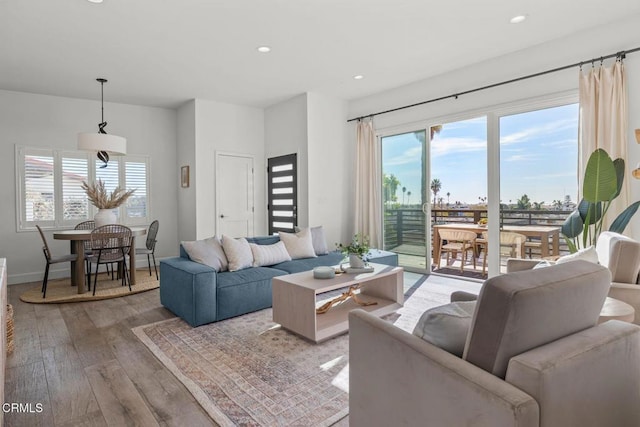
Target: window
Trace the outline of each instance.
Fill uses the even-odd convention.
[[[102,162],[93,160],[93,155],[89,153],[64,151],[25,147],[16,147],[17,195],[17,231],[34,229],[36,224],[42,227],[55,228],[71,227],[79,222],[90,219],[98,211],[89,202],[81,186],[82,182],[102,179],[110,192],[118,186],[137,190],[126,204],[115,211],[120,222],[127,225],[146,224],[149,219],[149,158],[145,156],[132,156],[116,157],[111,160],[106,168],[100,168]]]
[[[434,225],[462,223],[478,223],[481,219],[488,220],[488,227],[490,252],[500,254],[500,231],[521,227],[529,228],[526,241],[524,247],[526,256],[537,258],[554,255],[567,250],[557,233],[565,219],[574,208],[577,191],[578,126],[579,114],[577,94],[568,93],[525,100],[453,115],[430,118],[422,121],[396,125],[376,130],[382,153],[384,249],[398,253],[400,264],[410,271],[428,272],[438,260],[431,247]],[[504,270],[504,258],[488,256],[487,261],[492,276]],[[464,270],[471,276],[484,277],[484,253],[477,260],[475,273],[472,266],[465,265]],[[539,231],[551,230],[546,241]]]

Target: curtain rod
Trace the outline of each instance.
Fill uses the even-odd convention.
[[[347,122],[357,121],[362,119],[393,112],[418,106],[451,98],[457,99],[460,96],[512,83],[572,68],[577,67],[581,67],[586,64],[593,64],[598,61],[602,62],[606,59],[614,58],[624,59],[626,55],[640,51],[640,47],[621,51],[615,53],[563,66],[547,70],[492,84],[481,87],[460,92],[408,105],[361,116],[347,120]]]

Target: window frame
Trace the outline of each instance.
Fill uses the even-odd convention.
[[[99,210],[89,202],[88,207],[87,218],[79,219],[65,220],[63,209],[64,196],[63,191],[63,158],[87,159],[87,181],[96,181],[96,165],[94,154],[88,152],[29,146],[15,145],[16,195],[16,232],[23,232],[34,231],[37,225],[44,229],[71,229],[79,222],[92,219]],[[27,221],[26,216],[26,203],[25,158],[29,155],[53,157],[54,205],[55,212],[53,220],[39,221]],[[118,208],[118,220],[121,224],[130,226],[139,225],[146,225],[151,219],[151,207],[150,196],[151,192],[150,165],[150,155],[127,155],[114,157],[109,162],[118,162],[118,185],[126,188],[127,183],[126,176],[126,162],[144,163],[145,167],[145,177],[146,193],[145,198],[146,208],[145,217],[126,218],[126,203]]]

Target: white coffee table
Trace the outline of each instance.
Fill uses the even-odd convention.
[[[403,268],[371,263],[374,268],[373,273],[353,274],[344,273],[331,279],[314,279],[311,271],[276,277],[272,279],[273,311],[273,321],[285,328],[316,343],[346,332],[348,328],[348,312],[356,308],[361,308],[379,317],[394,312],[404,304],[403,287]],[[351,298],[332,307],[325,313],[316,315],[316,295],[360,284],[358,300],[365,302],[375,302],[378,304],[362,306],[356,303]]]

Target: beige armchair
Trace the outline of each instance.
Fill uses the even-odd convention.
[[[638,280],[640,269],[640,242],[620,234],[606,231],[600,234],[595,246],[599,263],[610,270],[612,277],[612,281],[608,296],[625,302],[634,307],[636,314],[634,322],[640,325],[640,287]],[[530,269],[540,262],[539,260],[523,259],[508,259],[507,264],[507,272],[521,271]]]
[[[397,425],[438,427],[443,426],[564,426],[639,426],[640,420],[640,326],[612,320],[595,326],[612,277],[606,268],[582,260],[532,271],[524,271],[495,277],[486,281],[481,290],[461,358],[447,352],[424,340],[362,310],[354,310],[349,314],[350,374],[350,425],[355,427]]]

